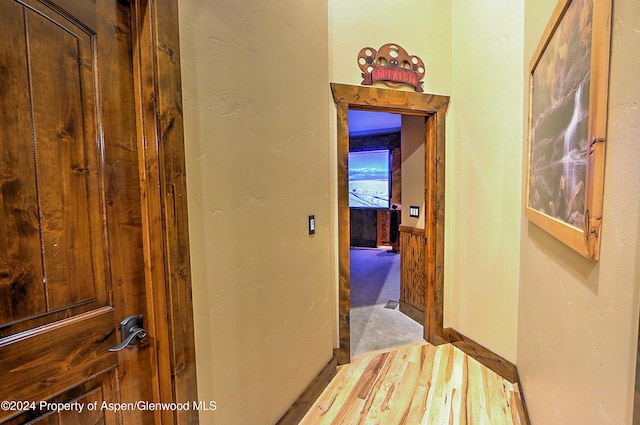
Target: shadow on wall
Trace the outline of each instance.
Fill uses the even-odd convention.
[[[562,270],[566,270],[577,280],[582,283],[593,293],[597,295],[598,293],[600,270],[600,262],[594,262],[587,259],[580,254],[564,244],[542,229],[529,221],[528,223],[528,236],[536,245],[540,253],[546,254],[552,261],[560,266]],[[545,264],[547,261],[540,261],[539,264]]]

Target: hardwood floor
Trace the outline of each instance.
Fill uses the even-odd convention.
[[[337,374],[300,423],[306,425],[330,424],[439,425],[525,425],[517,390],[513,385],[450,344],[435,347],[427,343],[419,343],[368,353],[353,357],[351,364],[341,366]]]

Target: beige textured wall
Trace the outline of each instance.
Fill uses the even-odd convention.
[[[387,43],[396,43],[405,48],[410,55],[417,55],[422,58],[425,64],[424,91],[430,93],[450,95],[452,82],[451,63],[452,8],[451,2],[436,0],[372,0],[365,2],[347,2],[339,0],[329,0],[329,45],[330,81],[335,82],[356,85],[360,84],[362,80],[357,62],[357,55],[362,47],[372,47],[376,49]],[[330,103],[331,141],[331,187],[336,188],[336,139],[335,110],[332,99]],[[337,209],[333,208],[333,237],[337,244]],[[337,318],[337,305],[338,291],[336,278],[334,292],[334,317]],[[338,345],[337,330],[337,320],[334,320],[334,344]],[[337,277],[337,259],[334,258],[334,273]],[[332,188],[331,197],[336,203],[337,195]],[[451,160],[447,152],[447,161]]]
[[[638,103],[640,96],[640,3],[636,0],[615,0],[610,79],[610,90],[602,233],[601,259],[597,264],[586,260],[526,220],[522,219],[521,278],[519,317],[518,366],[532,423],[550,425],[580,424],[585,425],[631,425],[632,402],[638,319],[638,283],[640,279],[640,150],[640,109]],[[525,0],[525,62],[527,66],[556,2],[552,0]]]
[[[396,42],[426,62],[425,91],[453,96],[447,120],[447,219],[445,323],[518,364],[533,424],[629,424],[637,326],[640,235],[640,154],[639,69],[640,7],[635,0],[616,0],[615,8],[608,145],[601,262],[589,263],[521,217],[525,69],[556,0],[526,0],[522,3],[493,0],[459,3],[425,0],[350,2],[299,2],[291,0],[278,3],[180,0],[181,38],[196,342],[200,399],[218,401],[218,410],[201,417],[208,424],[262,424],[277,419],[330,357],[337,340],[336,310],[335,125],[328,80],[358,85],[361,80],[355,57],[360,47]],[[306,235],[307,214],[316,214],[316,236]]]
[[[402,116],[401,142],[402,144],[402,203],[401,224],[405,226],[424,229],[425,197],[425,118],[418,116]],[[410,205],[420,206],[420,214],[418,218],[410,217]]]
[[[426,92],[452,96],[447,122],[446,182],[445,309],[445,326],[451,326],[513,362],[516,358],[519,255],[520,195],[522,133],[522,69],[523,3],[492,0],[459,3],[436,1],[404,1],[374,0],[365,4],[330,0],[330,22],[332,81],[354,84],[361,82],[356,56],[360,48],[367,46],[376,48],[387,42],[396,42],[424,60],[426,71],[424,88]]]
[[[410,55],[419,55],[425,63],[424,91],[437,94],[450,94],[451,88],[451,2],[436,0],[372,0],[365,2],[349,2],[337,0],[329,0],[330,24],[330,39],[331,81],[349,84],[359,85],[362,80],[357,62],[357,54],[362,47],[378,48],[387,43],[396,43],[405,48]]]
[[[522,72],[523,5],[519,1],[483,0],[471,2],[453,2],[453,89],[448,121],[453,136],[447,140],[447,230],[448,254],[446,261],[445,326],[452,327],[512,362],[516,362],[518,302],[519,247],[521,206],[522,96],[523,77]]]
[[[247,0],[242,2],[183,0],[179,2],[193,288],[199,399],[217,401],[216,412],[201,412],[201,424],[270,425],[280,417],[332,356],[332,286],[331,257],[333,239],[330,231],[329,164],[328,52],[327,5],[321,2]],[[307,235],[307,215],[316,214],[316,235]]]

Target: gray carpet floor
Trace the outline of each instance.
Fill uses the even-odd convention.
[[[350,253],[351,263],[350,283],[351,287],[351,355],[423,341],[423,326],[399,311],[398,307],[392,308],[384,308],[389,301],[399,301],[400,289],[400,255],[392,253],[386,249],[352,248]]]

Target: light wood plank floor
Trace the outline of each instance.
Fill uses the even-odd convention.
[[[513,385],[450,344],[435,347],[426,343],[420,343],[354,356],[351,364],[340,367],[337,374],[300,423],[306,425],[332,424],[429,425],[523,425],[520,419],[518,395]]]

